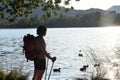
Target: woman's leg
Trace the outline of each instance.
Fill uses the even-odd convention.
[[[39,76],[38,80],[42,80],[43,75],[45,71],[46,70],[39,70],[38,72]]]
[[[34,62],[34,66],[35,68],[34,73],[33,80],[41,80],[45,71],[45,67],[46,63],[45,60],[37,59],[39,60],[35,60]]]
[[[33,80],[37,80],[38,76],[37,74],[37,70],[34,70]]]
[[[45,70],[35,70],[34,73],[33,80],[42,80],[43,75]]]

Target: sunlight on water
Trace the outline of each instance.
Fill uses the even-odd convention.
[[[108,27],[110,28],[104,27],[106,28],[102,28],[98,30],[105,35],[102,35],[106,37],[106,38],[109,42],[107,43],[114,44],[119,37],[118,32],[115,30],[118,30],[112,27]]]
[[[109,49],[111,47],[112,48],[116,47],[117,41],[118,43],[120,32],[119,34],[120,28],[118,27],[104,27],[102,28],[101,28],[97,30],[99,34],[100,32],[102,34],[101,37],[102,39],[103,37],[103,40],[107,41],[105,43]]]
[[[113,71],[109,71],[108,75],[109,73],[109,78],[112,80],[116,80],[114,79],[114,75]]]

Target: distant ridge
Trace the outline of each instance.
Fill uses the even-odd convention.
[[[103,12],[105,10],[93,8],[89,8],[91,9],[83,10],[70,10],[66,13],[64,13],[68,16],[69,15],[70,16],[74,16],[78,14],[86,14],[99,12]]]
[[[61,8],[58,12],[58,13],[63,14],[66,16],[74,16],[78,14],[86,14],[100,12],[104,12],[104,10],[96,8],[92,8],[85,10],[77,10],[73,9],[72,11],[72,9],[67,12],[67,13],[63,10],[65,10],[65,7],[61,7]],[[41,11],[42,12],[40,8],[40,7],[34,10],[33,11],[32,15],[36,15],[41,16],[42,15]]]
[[[58,12],[57,10],[58,14],[62,14],[65,16],[62,18],[58,17],[60,16],[55,16],[52,12],[51,14],[51,18],[48,19],[45,23],[46,26],[50,28],[60,28],[77,27],[99,27],[104,26],[115,25],[119,26],[120,24],[120,6],[113,6],[108,9],[109,10],[104,10],[96,8],[92,8],[85,10],[79,10],[71,9],[66,13],[65,14],[66,9],[65,7],[61,7],[59,11]],[[0,28],[34,28],[38,26],[44,23],[42,23],[40,18],[42,14],[44,14],[40,8],[39,6],[37,9],[33,10],[32,14],[29,15],[30,21],[33,23],[27,24],[26,25],[26,20],[27,19],[23,18],[19,20],[15,23],[8,25],[4,24],[6,25],[0,25]]]
[[[120,13],[120,5],[116,5],[111,7],[107,10],[110,11],[117,11],[115,12]]]

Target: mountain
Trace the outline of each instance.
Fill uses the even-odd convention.
[[[62,8],[58,11],[56,11],[60,14],[64,14],[66,16],[74,16],[78,14],[86,14],[100,12],[104,12],[104,10],[95,8],[91,8],[86,10],[77,10],[73,9],[69,10],[66,14],[65,9],[67,8],[61,7]],[[32,15],[36,15],[41,16],[42,14],[42,10],[39,8],[38,8],[34,10],[33,11]]]
[[[115,12],[120,13],[120,6],[113,6],[109,8],[108,11],[117,11]]]
[[[70,16],[74,16],[78,14],[86,14],[99,12],[104,12],[102,11],[104,10],[100,9],[90,8],[92,9],[84,10],[70,10],[66,13],[65,14]]]

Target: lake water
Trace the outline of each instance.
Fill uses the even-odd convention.
[[[89,78],[92,74],[96,72],[96,68],[94,68],[94,64],[96,64],[100,63],[103,70],[100,70],[107,72],[106,75],[106,77],[108,77],[112,79],[114,78],[115,74],[114,74],[116,70],[118,71],[119,63],[119,56],[116,56],[114,51],[118,51],[120,47],[120,27],[103,27],[99,28],[48,28],[47,35],[44,37],[46,41],[47,45],[47,50],[50,54],[51,52],[51,56],[56,56],[57,58],[53,68],[61,68],[61,72],[56,72],[58,73],[52,72],[50,79],[53,80],[74,80],[74,78],[78,77],[82,77],[82,78],[86,77]],[[33,63],[32,61],[26,62],[26,60],[23,53],[22,52],[22,48],[23,44],[22,39],[24,35],[28,33],[36,35],[36,29],[0,29],[0,68],[3,68],[8,71],[13,68],[21,68],[26,72],[30,72],[29,80],[33,80],[31,79],[32,77],[34,68]],[[89,65],[88,70],[87,68],[86,72],[81,72],[80,69],[83,65]],[[52,63],[50,60],[48,63],[48,75],[52,64]],[[79,54],[83,54],[83,57],[78,56]],[[117,64],[117,69],[115,68],[113,67],[116,67]]]

